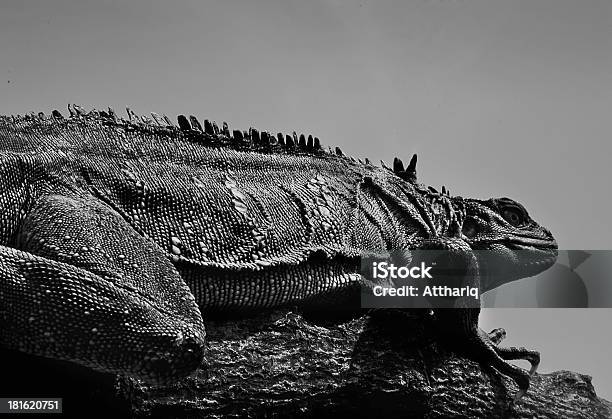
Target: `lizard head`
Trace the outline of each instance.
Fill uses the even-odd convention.
[[[505,283],[535,275],[545,270],[554,264],[557,256],[557,244],[550,231],[540,225],[531,218],[525,208],[517,202],[508,198],[488,199],[490,200],[463,199],[465,217],[463,221],[462,234],[467,242],[477,255],[480,269],[482,292],[495,288]]]

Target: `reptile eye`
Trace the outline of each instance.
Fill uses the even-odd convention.
[[[517,209],[511,208],[507,208],[502,211],[502,217],[511,225],[516,227],[521,225],[524,221],[523,214],[519,211]]]
[[[467,220],[463,222],[462,233],[469,238],[471,238],[475,237],[478,233],[478,227],[476,223],[472,220]]]

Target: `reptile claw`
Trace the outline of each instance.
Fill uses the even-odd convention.
[[[506,333],[505,329],[501,328],[497,328],[492,330],[492,331],[488,333],[489,339],[496,345],[497,345],[506,337]]]

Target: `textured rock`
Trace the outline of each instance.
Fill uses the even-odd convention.
[[[494,371],[484,372],[479,364],[447,351],[415,321],[408,321],[397,313],[354,321],[328,328],[311,325],[296,314],[283,315],[266,326],[246,322],[237,328],[216,324],[212,332],[207,366],[194,377],[169,388],[149,388],[129,381],[132,400],[139,414],[152,414],[156,416],[200,414],[213,415],[275,414],[312,415],[349,413],[366,416],[373,414],[388,415],[479,417],[566,417],[595,418],[611,416],[608,407],[597,398],[588,376],[565,371],[536,376],[527,395],[517,405],[510,402],[517,390],[512,382]]]
[[[55,394],[66,395],[65,405],[75,413],[80,409],[87,411],[93,407],[100,414],[131,414],[136,417],[271,416],[275,414],[298,416],[351,414],[356,416],[463,417],[544,417],[599,418],[612,416],[609,402],[598,398],[588,376],[566,371],[536,375],[526,396],[516,405],[511,401],[517,390],[513,382],[492,370],[484,371],[480,365],[457,354],[425,330],[421,321],[412,320],[398,313],[383,314],[349,321],[339,325],[316,325],[296,314],[276,312],[248,320],[208,323],[209,349],[206,363],[192,376],[174,385],[149,387],[138,381],[122,378],[115,380],[73,367],[66,369],[63,363],[51,362],[51,367],[34,364],[35,373],[45,372]],[[65,387],[58,387],[58,381],[73,381]],[[31,357],[16,355],[27,359],[19,361],[31,365]],[[33,384],[31,375],[23,381]],[[61,391],[73,391],[72,398]],[[44,389],[44,381],[36,380]]]

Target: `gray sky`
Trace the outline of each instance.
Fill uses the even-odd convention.
[[[534,218],[550,228],[563,249],[611,249],[610,146],[612,95],[612,1],[524,1],[285,1],[52,1],[2,0],[0,7],[0,115],[65,109],[67,102],[101,108],[111,105],[122,112],[126,104],[137,112],[188,113],[218,121],[227,120],[231,127],[314,133],[326,144],[341,147],[347,154],[390,162],[395,155],[405,158],[418,151],[420,180],[437,187],[444,184],[455,194],[474,197],[508,196],[524,203]],[[507,343],[539,349],[543,353],[542,370],[571,369],[593,375],[599,394],[612,400],[612,366],[608,359],[610,310],[529,310],[489,309],[481,316],[484,328],[505,326],[510,336]]]

